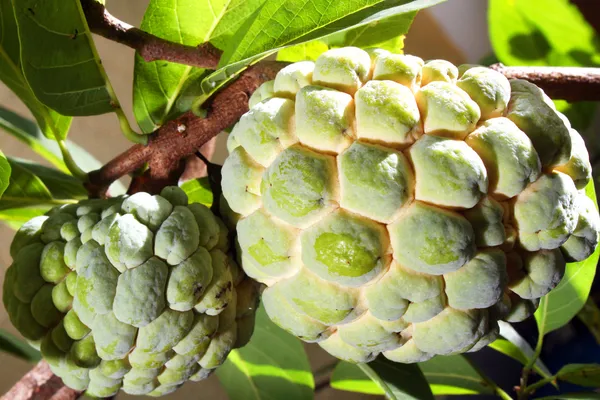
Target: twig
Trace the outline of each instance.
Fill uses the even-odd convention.
[[[3,396],[1,400],[39,400],[43,399],[60,400],[73,400],[81,397],[81,392],[73,390],[65,386],[60,378],[52,373],[48,365],[45,361],[40,361],[37,365],[22,378]]]
[[[113,41],[123,44],[136,50],[145,61],[163,60],[209,69],[215,69],[218,64],[222,52],[209,43],[200,44],[196,47],[169,41],[145,32],[122,21],[110,14],[102,4],[95,0],[80,0],[89,27],[92,32]]]
[[[248,69],[235,81],[216,95],[208,107],[206,118],[196,117],[192,112],[188,112],[164,125],[151,135],[147,146],[135,145],[108,163],[100,169],[89,173],[89,181],[85,184],[91,197],[104,197],[108,186],[117,179],[138,169],[147,164],[149,168],[145,176],[150,180],[165,181],[172,179],[172,171],[178,168],[180,160],[195,153],[201,146],[223,130],[236,122],[248,109],[248,101],[249,97],[259,85],[266,81],[274,78],[276,73],[287,64],[275,62],[262,62]]]
[[[543,345],[544,333],[541,329],[538,334],[538,338],[537,342],[533,356],[529,359],[527,364],[524,367],[522,371],[520,386],[518,390],[518,400],[522,400],[527,399],[528,395],[528,380],[534,365],[541,353]]]
[[[600,68],[557,67],[508,67],[501,64],[493,64],[491,68],[501,73],[510,79],[523,79],[535,84],[544,90],[547,95],[554,99],[561,99],[573,102],[578,101],[600,101]]]

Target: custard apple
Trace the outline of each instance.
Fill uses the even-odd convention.
[[[46,216],[37,217],[24,224],[15,237],[10,248],[13,263],[7,271],[3,291],[3,301],[12,322],[22,335],[37,346],[55,374],[61,377],[67,386],[98,397],[114,396],[121,388],[128,393],[158,396],[172,392],[188,380],[197,381],[204,379],[222,364],[231,350],[244,345],[252,334],[258,293],[255,283],[244,275],[228,253],[228,233],[223,223],[202,204],[189,204],[186,194],[179,187],[167,187],[158,195],[138,193],[131,196],[104,200],[89,200],[52,209]]]
[[[473,65],[457,67],[444,60],[425,61],[415,56],[348,47],[326,51],[315,62],[303,61],[285,67],[250,98],[250,110],[237,122],[228,139],[229,155],[223,167],[222,193],[238,219],[237,230],[242,266],[247,275],[266,285],[261,299],[272,321],[307,342],[316,342],[334,356],[352,362],[368,362],[381,353],[392,361],[407,363],[423,361],[430,357],[478,350],[498,337],[498,320],[521,321],[533,313],[541,298],[559,283],[565,272],[566,262],[584,260],[595,250],[599,238],[600,220],[595,205],[583,192],[592,175],[584,141],[539,87],[522,80],[509,80],[494,70]]]

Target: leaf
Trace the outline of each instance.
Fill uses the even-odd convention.
[[[9,163],[7,159],[0,150],[0,198],[9,185],[11,173],[11,168]]]
[[[488,11],[491,44],[500,61],[508,65],[594,66],[600,63],[600,56],[594,30],[585,20],[575,5],[570,4],[568,0],[490,0]]]
[[[40,352],[36,350],[24,341],[11,334],[3,329],[0,329],[0,350],[4,351],[17,357],[33,363],[38,361],[42,358]]]
[[[178,43],[193,46],[209,41],[217,47],[223,47],[226,42],[252,12],[262,4],[264,0],[151,0],[141,24],[141,29],[162,38]],[[134,114],[141,129],[146,133],[152,132],[169,119],[180,113],[189,110],[195,97],[202,93],[200,82],[206,71],[200,68],[164,61],[146,62],[136,53],[134,73]]]
[[[419,10],[441,3],[446,0],[360,0],[353,2],[330,2],[301,0],[292,2],[285,0],[274,0],[265,3],[240,27],[222,56],[219,64],[220,68],[203,79],[201,86],[202,93],[194,103],[194,108],[198,108],[216,91],[248,67],[285,47],[312,41],[334,33],[347,31],[400,15],[413,13]]]
[[[378,0],[359,0],[351,2],[310,1],[304,0],[290,2],[285,0],[274,0],[265,3],[255,16],[240,28],[223,54],[220,66],[224,66],[238,61],[251,58],[264,53],[270,53],[281,47],[313,40],[336,32],[340,32],[367,25],[401,14],[409,14],[419,10],[442,2],[444,0],[394,0],[390,1]]]
[[[494,392],[493,390],[479,374],[469,363],[463,355],[454,355],[450,356],[437,356],[427,361],[418,363],[429,384],[434,395],[484,394],[490,394]]]
[[[600,309],[595,303],[592,297],[589,297],[582,310],[576,315],[587,327],[596,340],[596,341],[600,346]]]
[[[85,198],[87,194],[80,181],[70,176],[49,168],[26,161],[8,158],[12,171],[10,178],[10,182],[0,201],[0,210],[4,210],[27,207],[33,207],[37,208],[63,204],[75,203],[77,199]]]
[[[402,364],[394,363],[381,357],[368,364],[353,364],[342,361],[336,365],[331,378],[331,386],[336,389],[375,395],[385,395],[389,399],[433,399],[433,396],[422,373],[416,364]]]
[[[0,37],[0,78],[6,85],[11,90],[22,100],[32,113],[41,129],[46,137],[64,139],[67,135],[71,122],[72,118],[61,115],[50,109],[39,102],[31,90],[21,70],[20,51],[21,52],[16,23],[11,0],[0,0],[0,30],[2,34]]]
[[[498,321],[500,329],[500,335],[506,339],[506,340],[499,339],[487,346],[506,355],[526,365],[530,359],[534,356],[534,350],[524,338],[516,331],[512,325],[504,321]],[[544,363],[538,358],[532,368],[541,376],[545,378],[549,378],[553,375]]]
[[[344,32],[334,34],[325,38],[326,42],[331,46],[343,47],[344,46],[353,46],[362,48],[373,47],[381,48],[395,52],[400,52],[403,47],[404,36],[408,31],[416,15],[416,12],[394,15],[386,19],[378,20],[363,26]]]
[[[570,364],[561,368],[557,374],[558,379],[582,386],[598,387],[600,382],[600,364]]]
[[[187,181],[183,183],[180,187],[187,194],[189,203],[200,203],[210,207],[213,202],[213,194],[210,187],[209,179],[206,177]]]
[[[331,387],[335,389],[375,395],[384,395],[385,392],[380,385],[366,375],[358,365],[349,363],[341,360],[336,366],[331,377]]]
[[[34,122],[20,116],[7,109],[0,107],[0,127],[22,142],[28,145],[34,152],[43,157],[55,166],[64,172],[69,173],[61,157],[59,148],[55,141],[45,138],[39,128]]]
[[[600,245],[593,254],[585,260],[580,262],[567,264],[565,275],[557,287],[541,299],[538,310],[534,314],[537,322],[539,331],[544,335],[565,325],[581,310],[589,295],[600,255]],[[585,189],[586,195],[593,200],[598,208],[593,181],[590,181]]]
[[[111,98],[112,90],[98,56],[79,1],[75,0],[61,0],[59,8],[55,1],[26,0],[12,0],[16,18],[21,46],[21,59],[22,69],[29,85],[37,98],[45,105],[64,115],[76,116],[95,115],[114,111]]]
[[[294,62],[308,60],[315,61],[319,55],[328,50],[329,46],[325,42],[318,40],[308,42],[284,48],[279,51],[277,55],[277,60],[279,61]]]
[[[53,206],[49,205],[45,206],[36,207],[28,208],[15,208],[0,210],[0,221],[7,225],[14,230],[18,230],[23,224],[33,218],[45,214]],[[0,202],[1,205],[1,199]]]
[[[307,356],[301,343],[297,338],[279,328],[271,321],[262,307],[257,310],[255,330],[251,340],[245,347],[232,351],[223,365],[217,369],[216,374],[227,392],[230,399],[236,400],[279,399],[294,400],[313,399],[314,382]]]

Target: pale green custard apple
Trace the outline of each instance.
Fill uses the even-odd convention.
[[[178,187],[166,187],[159,196],[142,193],[106,200],[89,200],[53,209],[45,216],[35,218],[23,225],[14,238],[10,249],[14,262],[5,275],[3,301],[12,322],[22,335],[37,345],[54,373],[62,378],[67,386],[98,397],[113,396],[122,388],[126,393],[159,396],[174,391],[185,382],[202,380],[222,364],[231,350],[244,345],[252,334],[258,294],[255,284],[242,273],[228,253],[228,233],[223,223],[203,204],[189,204],[186,194]]]
[[[247,275],[265,284],[262,301],[272,321],[307,342],[316,342],[333,355],[352,362],[368,362],[381,353],[393,361],[409,363],[427,360],[433,356],[478,350],[498,337],[498,320],[521,321],[532,314],[541,298],[559,283],[565,272],[566,262],[587,259],[597,246],[600,221],[596,207],[583,191],[592,176],[584,141],[539,87],[522,80],[509,80],[492,69],[474,66],[457,67],[444,60],[424,61],[414,56],[348,47],[326,51],[314,62],[297,62],[282,69],[273,81],[265,83],[250,99],[250,108],[233,129],[228,141],[229,156],[223,167],[223,193],[231,209],[238,214],[237,231],[243,269]]]

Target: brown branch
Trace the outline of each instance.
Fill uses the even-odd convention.
[[[25,375],[0,399],[3,400],[73,400],[81,397],[81,392],[76,391],[69,388],[64,385],[61,379],[52,373],[48,365],[45,361],[40,361],[36,366]]]
[[[198,117],[191,112],[186,113],[164,125],[151,135],[147,146],[135,145],[108,163],[104,167],[89,174],[89,180],[86,186],[91,197],[104,197],[109,185],[121,177],[147,165],[149,169],[145,174],[147,179],[165,183],[173,180],[173,171],[179,167],[180,160],[195,153],[203,145],[223,130],[232,125],[248,110],[248,101],[249,97],[259,85],[266,81],[274,78],[276,73],[287,64],[276,62],[262,62],[248,69],[235,81],[216,95],[209,105],[205,118]],[[161,185],[156,185],[151,191],[157,191]]]
[[[554,99],[561,99],[573,102],[580,101],[600,101],[600,68],[557,67],[508,67],[501,64],[493,64],[491,68],[501,73],[510,79],[523,79],[535,84],[544,90],[547,95]]]
[[[145,61],[164,60],[209,69],[216,69],[222,52],[209,43],[200,44],[196,47],[180,44],[163,39],[136,28],[118,19],[109,13],[102,4],[95,0],[80,0],[89,27],[92,32],[113,41],[123,44],[136,50]]]

